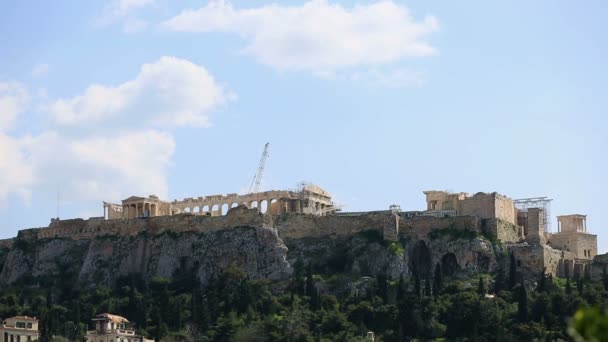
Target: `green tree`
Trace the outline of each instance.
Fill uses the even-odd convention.
[[[414,276],[414,289],[415,295],[419,297],[421,294],[421,288],[420,279],[417,273],[415,273]]]
[[[485,283],[482,277],[480,275],[479,279],[478,288],[478,293],[480,296],[484,296],[487,292],[486,288]]]
[[[513,289],[517,283],[517,266],[516,259],[512,251],[510,254],[510,259],[509,274],[508,283],[509,289]]]
[[[397,289],[396,297],[397,303],[401,302],[407,293],[407,289],[405,281],[403,276],[400,276],[398,284]]]
[[[605,341],[608,334],[608,315],[603,313],[597,308],[587,308],[578,310],[571,321],[568,330],[569,335],[577,342],[590,341]]]
[[[540,275],[537,286],[536,291],[541,293],[546,291],[546,277],[544,269],[543,271]]]
[[[519,322],[523,322],[522,323],[527,321],[528,313],[528,298],[526,289],[524,285],[523,281],[522,281],[518,290],[518,315],[517,315]]]
[[[424,295],[427,296],[431,296],[433,295],[432,290],[430,279],[428,277],[426,278],[425,279],[425,284]]]
[[[565,292],[567,295],[571,295],[572,293],[572,288],[570,280],[569,276],[567,279],[566,277]]]
[[[443,288],[443,280],[441,266],[439,262],[436,265],[434,273],[433,284],[433,291],[435,295],[439,295],[441,292]]]
[[[377,286],[378,290],[377,291],[378,295],[383,301],[383,303],[388,303],[388,296],[389,288],[387,278],[385,274],[381,273],[377,275]]]

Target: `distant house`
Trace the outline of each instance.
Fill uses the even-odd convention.
[[[39,338],[38,321],[34,316],[34,318],[26,316],[16,316],[4,320],[1,328],[0,329],[0,342],[26,342],[37,341]]]
[[[95,330],[87,331],[86,338],[86,342],[153,342],[155,341],[147,339],[142,336],[135,335],[135,331],[133,329],[133,324],[129,322],[126,318],[116,315],[105,313],[93,317],[93,322],[95,322]]]

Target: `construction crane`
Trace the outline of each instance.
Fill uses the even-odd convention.
[[[262,179],[266,161],[268,159],[269,153],[268,154],[269,147],[269,143],[266,143],[261,157],[257,171],[253,178],[250,188],[250,193],[258,193],[260,189]]]

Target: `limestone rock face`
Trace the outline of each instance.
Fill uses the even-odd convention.
[[[472,239],[456,239],[442,238],[429,241],[428,246],[430,250],[433,267],[438,263],[441,265],[441,269],[445,274],[452,275],[464,274],[480,272],[490,272],[496,270],[497,264],[494,248],[491,242],[485,239],[477,237]]]
[[[250,278],[289,281],[297,262],[300,266],[312,265],[316,274],[330,275],[332,285],[347,287],[363,278],[384,275],[392,279],[417,274],[424,278],[432,276],[438,263],[446,276],[463,277],[476,272],[493,272],[497,266],[496,256],[504,252],[488,240],[472,232],[455,234],[453,229],[440,234],[414,235],[402,235],[398,241],[385,241],[381,229],[361,229],[350,234],[318,235],[303,237],[296,234],[287,234],[283,241],[278,235],[281,230],[262,225],[258,226],[239,225],[234,228],[222,228],[199,231],[187,225],[180,231],[174,231],[168,220],[166,225],[150,231],[126,236],[111,235],[74,239],[60,237],[48,238],[17,238],[11,249],[0,249],[0,261],[4,260],[0,277],[0,282],[9,284],[21,281],[43,284],[45,279],[74,279],[85,285],[113,285],[119,278],[135,274],[147,279],[157,276],[168,278],[185,274],[194,274],[203,285],[225,268],[235,266],[247,273]]]
[[[49,276],[73,275],[83,284],[100,284],[109,285],[122,276],[138,274],[146,278],[156,276],[171,277],[180,272],[194,272],[204,285],[213,275],[230,266],[239,267],[253,279],[265,279],[279,280],[288,278],[292,270],[286,258],[287,249],[273,228],[240,227],[234,229],[205,232],[166,233],[158,235],[141,234],[128,237],[97,237],[89,240],[51,239],[18,242],[7,254],[0,278],[3,283],[13,283],[28,277],[34,279]]]
[[[375,236],[366,236],[366,234],[358,234],[354,235],[337,237],[288,239],[284,240],[289,249],[288,254],[288,260],[293,266],[298,260],[304,265],[312,264],[316,271],[332,274],[347,274],[353,278],[383,274],[391,278],[397,278],[402,275],[407,275],[409,271],[407,256],[404,248],[397,246],[398,242],[383,241],[381,237]],[[395,244],[396,248],[391,248],[391,244]]]

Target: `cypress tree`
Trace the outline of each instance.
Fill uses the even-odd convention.
[[[388,282],[386,276],[383,274],[378,274],[377,279],[378,293],[379,297],[383,300],[384,304],[388,304]]]
[[[604,265],[603,270],[602,281],[604,288],[605,291],[608,291],[608,276],[607,272],[606,265]]]
[[[527,292],[523,282],[522,280],[518,293],[518,317],[519,321],[523,323],[527,321],[528,309],[528,303]]]
[[[545,292],[546,290],[546,279],[545,272],[543,271],[540,276],[537,287],[537,292]]]
[[[156,341],[161,341],[163,337],[167,334],[168,330],[168,329],[162,318],[162,315],[160,311],[156,306],[152,315],[156,324],[156,326],[154,330],[154,336]]]
[[[509,278],[508,281],[509,289],[513,289],[515,286],[517,282],[517,266],[515,257],[513,253],[511,251],[510,256]]]
[[[406,294],[407,290],[403,275],[401,276],[398,284],[396,298],[398,303],[402,301]]]
[[[433,283],[433,291],[437,296],[442,291],[443,287],[442,271],[441,268],[439,261],[436,265],[434,274]]]
[[[572,289],[570,281],[570,279],[568,276],[565,287],[565,292],[567,295],[571,295],[572,293]]]
[[[43,342],[47,342],[51,341],[52,333],[51,335],[50,326],[50,319],[47,308],[43,307],[41,312],[40,313],[40,341]]]
[[[579,276],[579,278],[577,278],[577,290],[580,296],[584,295],[583,294],[584,289],[584,285],[582,280]]]
[[[421,293],[421,288],[420,279],[417,273],[414,274],[415,285],[415,289],[414,287],[415,293],[415,295],[418,297],[420,297]]]
[[[310,297],[312,297],[313,294],[315,289],[314,283],[311,263],[310,262],[307,269],[306,278],[306,295]]]
[[[432,294],[431,284],[429,278],[425,278],[425,295],[427,296],[431,296]]]
[[[504,263],[500,263],[498,267],[497,272],[495,278],[493,289],[494,293],[498,293],[503,290],[505,289],[506,281],[505,271],[504,267]]]
[[[483,279],[480,275],[479,280],[478,289],[478,293],[480,296],[484,296],[487,293],[485,283],[483,280]]]

